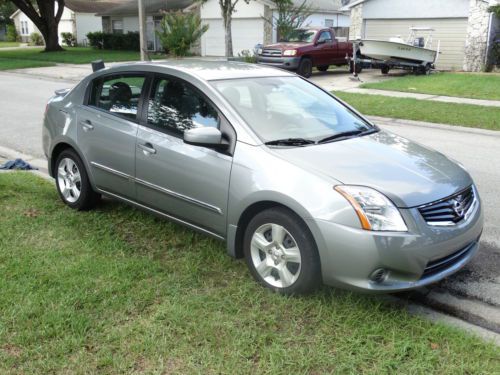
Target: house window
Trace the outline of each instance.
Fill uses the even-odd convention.
[[[29,34],[28,25],[28,21],[20,21],[21,29],[21,35],[27,35]]]
[[[123,21],[121,20],[113,20],[112,23],[112,32],[118,34],[123,34]]]
[[[326,19],[324,20],[325,26],[326,27],[333,27],[334,25],[334,20],[332,19]]]

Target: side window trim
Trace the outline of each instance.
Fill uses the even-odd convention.
[[[137,72],[128,71],[124,72],[120,72],[108,73],[97,77],[90,81],[86,89],[86,92],[84,97],[83,106],[93,109],[117,118],[138,124],[141,124],[142,113],[144,109],[144,97],[146,92],[148,91],[153,74],[149,72],[139,71]],[[105,80],[111,77],[144,77],[144,81],[139,98],[137,113],[135,119],[129,118],[116,113],[111,112],[91,104],[92,94],[94,87],[96,83],[100,85],[99,92],[102,92],[102,87]]]

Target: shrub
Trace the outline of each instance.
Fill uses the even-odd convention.
[[[72,33],[68,32],[62,32],[61,35],[64,44],[69,47],[75,47],[77,43],[77,41],[75,37]]]
[[[177,12],[165,13],[160,24],[160,29],[156,32],[166,53],[171,53],[175,56],[187,56],[191,48],[201,37],[208,29],[208,25],[201,25],[201,20],[199,16],[193,13],[184,13],[180,11],[175,11]]]
[[[140,48],[140,37],[138,32],[129,32],[126,34],[120,34],[97,32],[92,32],[87,34],[87,38],[90,46],[97,49],[116,50],[131,50],[138,51]]]
[[[30,44],[37,46],[42,46],[44,45],[44,41],[42,37],[39,33],[35,32],[34,32],[30,34]]]
[[[248,63],[256,63],[257,61],[255,54],[248,50],[242,50],[242,51],[238,53],[238,59],[241,61]]]
[[[9,24],[8,26],[7,24],[6,39],[9,42],[15,42],[19,41],[19,36],[15,27],[13,24]]]

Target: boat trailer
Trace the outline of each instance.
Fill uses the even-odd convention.
[[[382,74],[387,75],[390,70],[397,69],[411,71],[416,75],[430,74],[431,70],[435,69],[435,62],[437,62],[437,57],[433,63],[427,62],[415,62],[396,59],[392,60],[380,60],[366,57],[361,55],[359,47],[360,41],[353,41],[353,56],[346,55],[346,59],[348,62],[350,68],[350,72],[356,77],[364,69],[380,69]],[[437,55],[439,57],[439,45]]]

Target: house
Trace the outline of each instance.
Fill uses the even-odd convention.
[[[86,33],[94,31],[102,31],[102,22],[101,18],[96,16],[95,14],[105,9],[115,6],[121,2],[120,0],[96,1],[76,0],[65,0],[65,7],[58,26],[59,42],[62,45],[62,40],[61,33],[68,32],[73,34],[77,39],[77,43],[81,45],[87,45]],[[41,34],[36,25],[19,9],[9,17],[13,21],[22,42],[30,42],[30,35],[34,32]],[[56,4],[56,12],[57,10],[57,2]]]
[[[440,54],[436,65],[437,69],[475,71],[480,71],[485,66],[489,47],[498,27],[498,20],[487,10],[489,6],[498,1],[483,0],[355,0],[343,8],[350,11],[351,24],[349,33],[351,39],[362,38],[387,40],[391,37],[399,35],[404,38],[408,35],[410,27],[415,26],[431,27],[435,30],[433,34],[433,48],[437,47],[437,41],[440,41]]]
[[[268,44],[278,41],[276,29],[269,21],[278,16],[273,2],[269,0],[255,0],[250,2],[238,1],[232,19],[232,34],[233,50],[235,55],[245,50],[252,51],[257,43]],[[208,0],[201,5],[200,14],[203,23],[209,25],[208,31],[201,37],[201,56],[224,56],[224,32],[222,16],[218,0]],[[312,9],[312,14],[302,22],[303,26],[335,27],[341,35],[346,36],[350,21],[349,14],[341,11],[342,1],[338,0],[308,0],[307,5]],[[297,7],[302,4],[303,0],[292,0]]]
[[[223,24],[220,7],[218,0],[208,0],[201,4],[192,0],[145,0],[147,48],[151,51],[161,50],[162,48],[156,33],[164,11],[175,10],[191,11],[198,12],[203,23],[209,26],[208,31],[201,37],[201,44],[196,52],[204,56],[224,56],[225,52]],[[237,3],[232,19],[232,33],[233,49],[235,54],[245,50],[252,51],[258,43],[270,43],[277,40],[276,29],[264,19],[272,20],[272,16],[276,13],[274,3],[269,0],[254,0],[247,3],[242,0]],[[342,0],[308,0],[308,4],[312,8],[313,14],[302,22],[304,26],[324,26],[337,28],[340,34],[346,36],[350,22],[349,13],[340,11]],[[113,33],[123,33],[139,30],[138,9],[136,0],[132,0],[102,12],[103,31]],[[304,0],[293,0],[298,7]]]
[[[116,33],[139,32],[138,4],[137,0],[130,0],[120,3],[122,4],[101,11],[98,15],[102,17],[102,31],[109,33]],[[146,31],[147,49],[150,51],[158,51],[162,50],[161,44],[156,34],[164,11],[183,10],[193,4],[193,0],[144,0],[146,19]]]

